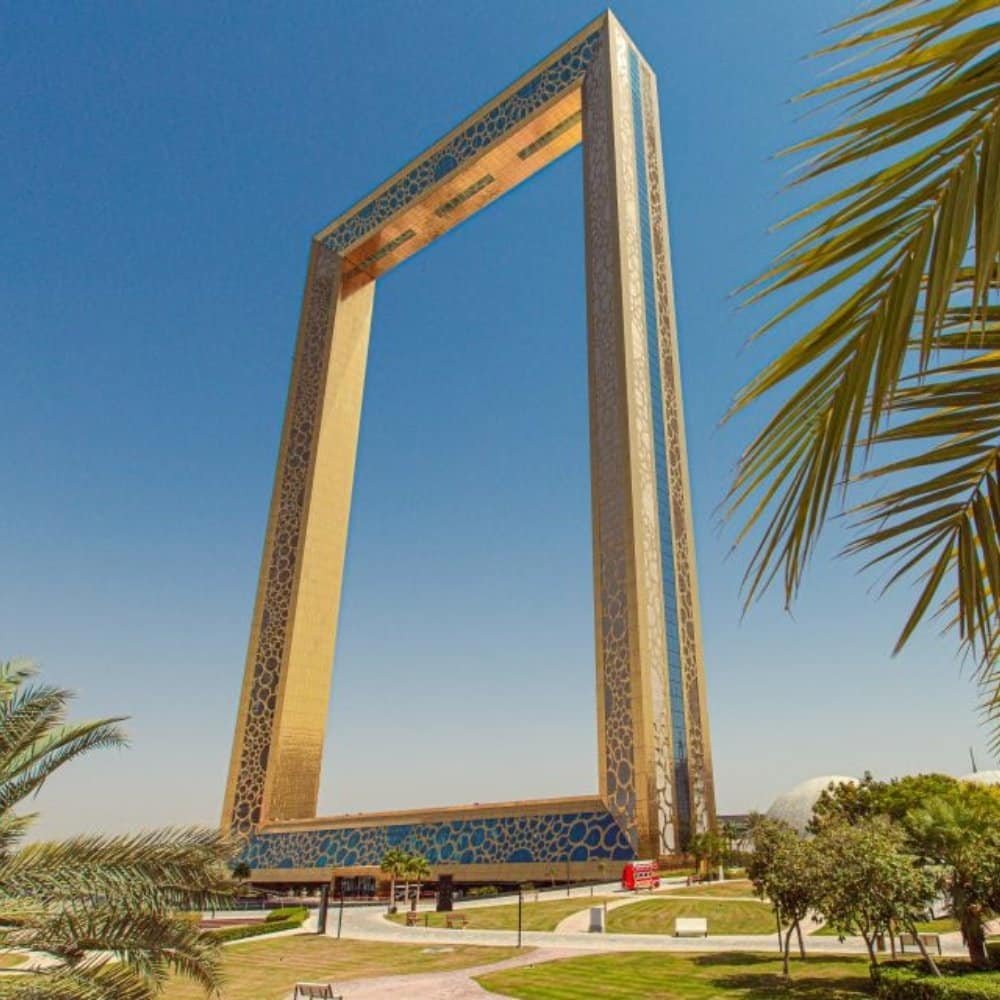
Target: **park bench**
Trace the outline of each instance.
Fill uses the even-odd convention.
[[[938,955],[942,955],[941,935],[934,933],[923,933],[918,935],[914,935],[910,933],[900,933],[899,938],[900,949],[904,954],[906,946],[917,947],[918,943],[923,944],[925,948],[936,948]]]
[[[707,918],[676,918],[674,937],[708,937]]]
[[[408,910],[406,913],[406,926],[418,926],[422,919],[425,915],[413,910]],[[426,926],[426,919],[423,920]]]
[[[299,1000],[304,997],[304,1000],[343,1000],[342,995],[333,993],[333,986],[328,983],[315,983],[304,982],[296,984],[293,996],[293,1000]]]
[[[446,927],[464,929],[468,923],[468,919],[464,914],[451,912],[446,914],[445,919]]]

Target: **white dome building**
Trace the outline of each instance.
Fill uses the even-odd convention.
[[[775,799],[766,814],[768,818],[785,822],[800,834],[804,834],[812,817],[814,807],[823,792],[833,785],[856,785],[860,782],[854,777],[833,775],[815,777],[804,781]]]
[[[970,773],[962,776],[958,779],[961,781],[984,785],[1000,785],[1000,770],[986,770]]]

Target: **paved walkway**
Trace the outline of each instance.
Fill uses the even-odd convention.
[[[590,905],[586,908],[563,919],[555,928],[555,934],[582,933],[589,933],[590,917]],[[623,899],[611,901],[606,904],[605,913],[626,906],[651,898],[647,895],[641,897],[635,896]],[[601,903],[595,903],[594,906],[601,906]]]
[[[493,996],[476,983],[473,977],[487,973],[571,957],[572,952],[558,949],[541,949],[518,955],[504,961],[447,972],[399,975],[359,980],[333,985],[346,1000],[383,1000],[390,995],[408,1000],[480,1000],[484,997]]]
[[[557,948],[578,953],[588,951],[629,951],[644,950],[689,953],[737,951],[778,953],[777,934],[757,935],[713,935],[708,938],[677,938],[664,934],[591,934],[584,931],[555,934],[551,932],[525,931],[522,936],[523,945],[541,949]],[[350,939],[391,941],[436,946],[464,944],[509,947],[517,945],[517,931],[408,927],[385,920],[383,908],[345,908],[342,936]],[[807,952],[813,954],[866,954],[861,938],[850,938],[843,942],[834,937],[809,936]],[[964,955],[960,934],[941,935],[945,955]],[[328,926],[328,933],[336,935],[336,914]]]
[[[473,978],[484,973],[573,957],[584,953],[640,951],[654,951],[696,954],[729,952],[780,953],[776,934],[760,935],[714,935],[706,939],[677,938],[664,934],[592,934],[587,932],[589,888],[578,893],[582,911],[561,921],[557,932],[524,931],[521,943],[530,950],[496,963],[447,972],[371,978],[333,985],[346,1000],[377,1000],[394,994],[412,1000],[479,1000],[490,995]],[[373,940],[422,945],[428,950],[467,945],[514,947],[517,943],[517,931],[408,927],[385,919],[385,907],[345,907],[341,937],[358,940]],[[867,954],[860,937],[840,941],[836,937],[808,936],[807,954]],[[959,933],[941,935],[944,955],[966,955]],[[504,900],[472,900],[458,905],[457,909],[471,909],[486,905],[496,905]],[[608,903],[609,910],[650,898],[630,896]],[[331,907],[328,936],[336,936],[337,912]],[[565,890],[540,893],[540,899],[565,898]],[[420,910],[433,909],[433,903],[421,904]],[[606,892],[616,887],[610,884],[600,889]]]

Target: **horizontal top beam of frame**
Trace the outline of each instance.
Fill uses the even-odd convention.
[[[581,84],[610,14],[601,15],[411,163],[315,236],[346,259],[345,286],[355,288],[381,275],[581,142]]]

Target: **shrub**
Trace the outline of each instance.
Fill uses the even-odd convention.
[[[294,907],[285,907],[276,909],[269,912],[265,919],[266,923],[281,922],[288,920],[294,920],[300,923],[304,922],[308,915],[308,908],[301,906]]]
[[[302,906],[275,909],[268,914],[263,921],[215,929],[208,931],[219,939],[225,941],[230,941],[283,931],[298,929],[308,917],[308,909]]]
[[[255,923],[215,929],[208,932],[221,941],[231,941],[284,931],[299,929],[302,923],[301,919],[291,919],[287,920],[271,921],[266,920]]]
[[[942,964],[943,978],[937,978],[927,973],[923,967],[894,967],[884,966],[877,972],[876,995],[881,1000],[1000,1000],[1000,978],[991,973],[977,973],[971,966]]]
[[[487,885],[483,886],[476,886],[469,889],[466,895],[471,898],[478,898],[494,896],[498,895],[498,890],[496,886],[492,885]]]

